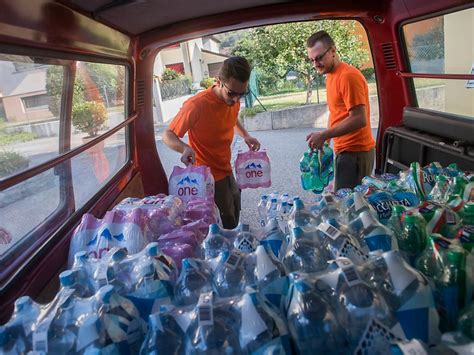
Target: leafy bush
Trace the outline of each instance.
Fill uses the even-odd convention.
[[[180,74],[174,70],[167,68],[162,72],[161,79],[163,81],[171,80],[175,80],[179,78]]]
[[[33,133],[27,132],[7,132],[6,130],[6,126],[4,123],[0,123],[0,145],[5,145],[17,142],[23,142],[30,141],[34,139],[35,139],[35,135]]]
[[[209,78],[204,78],[200,83],[200,85],[201,87],[206,89],[210,87],[214,84],[215,80],[216,79],[212,78],[208,77]]]
[[[361,70],[362,74],[363,74],[367,81],[373,81],[375,79],[374,74],[375,74],[374,69],[375,68],[365,68]]]
[[[241,110],[240,114],[240,118],[248,117],[252,117],[256,115],[258,113],[266,111],[260,106],[254,106],[256,107],[249,108],[245,108]]]
[[[9,152],[5,151],[0,153],[0,177],[7,176],[17,171],[22,170],[27,168],[30,160],[15,152]]]
[[[105,107],[103,103],[93,101],[77,103],[73,108],[72,117],[72,122],[75,127],[80,130],[88,134],[88,137],[92,137],[97,136],[98,132],[103,126],[107,118],[107,112]]]

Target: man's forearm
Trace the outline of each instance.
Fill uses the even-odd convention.
[[[242,137],[245,138],[249,136],[249,134],[246,130],[242,125],[238,119],[235,127],[235,131]]]
[[[163,133],[162,138],[163,138],[163,142],[170,148],[175,151],[181,153],[183,153],[184,149],[188,147],[188,145],[181,140],[175,133],[167,128]]]

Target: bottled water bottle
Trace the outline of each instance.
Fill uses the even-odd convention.
[[[234,247],[240,251],[247,254],[254,252],[258,244],[256,236],[250,231],[250,226],[246,224],[240,224],[240,230],[238,230],[233,243]]]
[[[213,289],[219,297],[229,297],[238,295],[242,293],[245,287],[245,272],[244,263],[245,255],[234,249],[232,252],[224,252],[220,254],[216,269],[214,270],[212,279],[213,283]]]
[[[263,230],[260,239],[260,244],[263,245],[268,252],[272,252],[277,258],[282,259],[286,251],[287,247],[287,239],[285,233],[282,232],[277,221],[275,219],[271,219],[267,224]]]
[[[420,220],[422,217],[418,218],[414,215],[405,215],[404,224],[403,228],[402,233],[397,236],[399,248],[402,253],[410,264],[414,267],[416,258],[419,256],[424,249],[426,245],[427,238],[425,225],[424,221]]]
[[[277,218],[280,228],[285,234],[289,234],[289,228],[288,223],[290,215],[290,208],[287,202],[285,201],[284,201],[278,206],[277,213],[278,218]]]
[[[346,257],[359,266],[366,261],[368,257],[367,253],[368,251],[361,248],[357,240],[353,237],[347,234],[345,234],[333,226],[327,223],[321,223],[318,227],[323,243],[323,249],[325,252],[326,259],[335,259],[339,257]]]
[[[205,258],[208,259],[217,257],[221,252],[229,251],[233,248],[231,240],[223,236],[219,231],[219,226],[216,224],[211,224],[209,227],[209,232],[206,238],[203,243],[204,247]]]
[[[432,290],[426,278],[420,273],[414,269],[404,260],[399,251],[390,251],[373,258],[368,263],[365,267],[371,269],[367,274],[367,279],[374,289],[379,290],[390,307],[394,312],[405,334],[408,339],[416,338],[422,340],[426,343],[433,344],[439,341],[440,334],[437,328],[439,322],[439,318],[434,305],[434,300],[432,294]]]
[[[234,354],[240,354],[243,352],[239,342],[239,331],[240,315],[237,308],[234,306],[236,302],[231,299],[231,303],[227,304],[225,300],[220,302],[216,301],[211,293],[203,293],[200,297],[193,316],[186,332],[185,345],[185,354],[219,354],[223,353]]]
[[[275,218],[277,218],[278,214],[277,210],[278,206],[278,200],[275,196],[274,198],[271,198],[267,203],[267,216],[268,220]]]
[[[448,179],[444,176],[442,175],[438,175],[435,179],[435,184],[433,188],[428,195],[428,199],[437,202],[441,204],[446,204],[450,195],[451,191],[451,186]]]
[[[320,244],[316,243],[313,239],[308,239],[303,231],[300,227],[292,228],[292,236],[286,253],[283,262],[289,272],[297,271],[308,272],[316,272],[325,270],[327,266],[325,257],[320,249]]]
[[[435,283],[437,290],[436,294],[438,309],[441,318],[440,327],[441,331],[451,331],[455,329],[460,310],[468,304],[472,295],[472,290],[468,289],[472,286],[472,280],[468,277],[466,265],[466,260],[467,254],[459,245],[453,243],[447,252],[446,263],[442,271],[435,276]]]
[[[294,201],[294,210],[290,213],[289,224],[290,231],[294,228],[299,227],[304,233],[307,238],[313,238],[316,242],[318,238],[317,231],[317,225],[320,225],[315,218],[310,212],[306,210],[302,201],[299,198]]]
[[[397,241],[391,230],[377,221],[371,213],[367,211],[365,211],[360,214],[360,218],[362,225],[362,236],[366,243],[370,251],[380,250],[387,251],[394,250],[398,250],[398,246]]]
[[[160,312],[149,315],[148,331],[140,351],[140,355],[145,355],[152,354],[156,355],[175,354],[184,354],[184,344],[185,332],[187,328],[183,329],[183,327],[187,327],[190,322],[188,313],[180,309],[166,309],[162,306]]]
[[[289,297],[289,304],[287,314],[288,327],[299,354],[314,354],[316,351],[322,354],[328,353],[339,354],[343,354],[346,341],[346,336],[330,306],[311,286],[303,281],[298,281],[292,276]]]
[[[130,300],[121,296],[115,291],[113,286],[108,285],[101,288],[98,294],[101,304],[101,308],[102,316],[106,331],[107,336],[114,345],[117,346],[120,352],[125,352],[138,353],[145,336],[146,324],[140,317],[139,311]]]
[[[392,208],[392,212],[390,217],[387,223],[387,227],[390,228],[396,237],[398,239],[401,234],[404,227],[402,223],[402,218],[405,211],[404,207],[400,205],[394,205]]]
[[[267,222],[267,208],[268,196],[266,195],[262,195],[258,204],[257,207],[258,214],[260,226],[264,227]]]
[[[211,289],[212,272],[209,266],[205,261],[198,259],[183,259],[182,264],[181,272],[175,287],[175,301],[177,305],[190,305],[194,304],[198,301],[201,291],[206,291]]]
[[[11,318],[5,326],[0,326],[0,353],[11,354],[26,353],[32,349],[31,335],[36,322],[40,313],[40,308],[38,304],[34,302],[29,296],[23,296],[16,300],[13,314]]]
[[[241,318],[239,335],[240,345],[242,349],[250,354],[263,353],[267,353],[290,354],[290,349],[287,328],[283,319],[274,312],[261,301],[255,289],[248,287],[239,304],[239,309]]]
[[[256,279],[261,290],[274,281],[286,275],[286,271],[284,265],[276,258],[272,252],[269,253],[262,245],[257,247],[256,254],[256,264],[255,273]]]
[[[316,287],[323,290],[326,297],[334,307],[340,325],[346,330],[348,338],[348,346],[345,353],[385,353],[389,350],[390,340],[403,336],[403,332],[397,331],[400,327],[396,319],[382,296],[376,288],[372,289],[365,281],[354,264],[348,258],[338,258],[330,265],[330,269],[337,268],[328,274],[319,275]],[[334,292],[327,292],[320,283],[326,283]]]
[[[444,266],[443,258],[437,247],[436,248],[435,240],[440,240],[444,238],[440,235],[432,234],[427,237],[426,247],[418,257],[415,262],[416,269],[423,273],[427,277],[431,280],[434,280],[435,276],[443,270]]]

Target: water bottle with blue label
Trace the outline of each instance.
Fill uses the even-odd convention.
[[[299,279],[298,275],[293,275],[290,278],[290,289],[288,297],[287,317],[288,327],[297,351],[300,354],[313,354],[316,352],[323,354],[327,353],[338,354],[344,354],[346,349],[347,341],[347,337],[345,331],[340,325],[332,308],[318,292],[314,288],[313,284]]]
[[[396,239],[392,231],[388,228],[382,224],[368,211],[364,211],[359,216],[361,225],[362,223],[361,235],[368,247],[370,251],[380,250],[387,251],[394,250],[398,250],[398,244]],[[350,226],[353,224],[351,222]]]
[[[230,251],[233,247],[232,240],[226,237],[220,232],[220,227],[216,224],[211,224],[209,227],[209,231],[207,236],[203,243],[204,251],[206,259],[215,258],[222,252]]]
[[[243,351],[240,344],[239,337],[239,330],[241,321],[241,317],[237,305],[239,299],[226,299],[217,301],[211,291],[208,293],[202,293],[191,317],[190,322],[187,328],[185,340],[185,354],[224,354],[241,354]]]
[[[243,253],[247,254],[251,253],[255,251],[258,244],[257,238],[253,232],[251,232],[249,224],[239,224],[239,229],[236,234],[234,240],[233,244],[234,248],[238,250]]]
[[[262,354],[266,353],[291,354],[288,332],[285,322],[281,317],[263,302],[261,301],[256,289],[249,287],[238,304],[241,318],[239,336],[240,345],[244,352],[251,354]]]
[[[215,269],[213,270],[212,283],[213,289],[219,297],[228,297],[240,295],[244,290],[246,284],[245,271],[245,255],[237,250],[231,250],[233,251],[221,253],[217,259]]]
[[[265,247],[266,250],[273,253],[277,258],[282,259],[286,251],[287,247],[287,239],[286,235],[280,228],[279,224],[275,219],[271,219],[267,224],[261,232],[260,237],[260,244]]]
[[[392,310],[393,310],[405,334],[408,339],[419,339],[428,344],[434,344],[438,342],[440,338],[440,334],[438,329],[439,319],[435,306],[433,296],[433,291],[427,279],[419,272],[410,266],[401,255],[399,251],[390,251],[371,258],[365,266],[367,279],[373,288],[382,294]]]
[[[335,259],[341,257],[345,257],[349,259],[357,265],[363,264],[368,258],[368,249],[361,247],[357,239],[348,234],[343,233],[341,230],[328,223],[322,223],[318,226],[318,230],[323,241],[323,249],[325,252],[326,259]]]
[[[317,229],[318,221],[313,214],[308,211],[305,207],[303,201],[300,199],[296,199],[294,203],[294,207],[290,214],[289,220],[288,224],[291,232],[292,228],[298,227],[304,232],[306,237],[311,238],[317,239]]]
[[[267,222],[268,215],[267,214],[267,209],[268,195],[263,194],[258,202],[257,209],[260,227],[264,227]]]
[[[0,352],[6,354],[11,354],[26,353],[32,349],[32,333],[40,313],[40,306],[27,296],[23,296],[16,300],[13,314],[10,320],[4,326],[0,326]]]
[[[296,227],[292,229],[290,241],[288,248],[283,259],[283,263],[289,272],[297,271],[308,272],[316,272],[325,270],[327,266],[326,260],[327,260],[321,248],[321,243],[310,237],[306,236],[301,227]]]
[[[182,260],[182,266],[180,275],[176,283],[174,291],[175,301],[176,305],[191,305],[196,304],[202,291],[207,291],[211,290],[212,271],[208,263],[204,260],[187,258]]]

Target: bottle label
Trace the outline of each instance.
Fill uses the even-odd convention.
[[[207,292],[209,293],[204,293],[200,295],[198,303],[198,319],[199,325],[213,325],[213,313],[212,296],[212,292]]]
[[[250,342],[254,340],[263,332],[267,330],[266,323],[262,319],[255,306],[249,294],[245,294],[242,301],[241,316],[241,337],[240,341],[242,348],[245,348]]]
[[[348,258],[353,261],[359,263],[359,264],[365,262],[368,258],[368,256],[359,248],[355,245],[349,240],[346,239],[341,247],[338,251],[337,253],[337,257],[344,257]]]
[[[354,353],[355,354],[364,354],[368,353],[383,354],[390,354],[390,343],[397,340],[401,340],[387,327],[376,319],[371,318],[367,325],[365,330]]]
[[[318,227],[319,230],[332,239],[335,240],[342,234],[339,230],[328,223],[321,223]]]
[[[341,268],[341,271],[345,279],[347,284],[350,286],[362,283],[362,281],[359,276],[352,261],[346,258],[339,258],[335,260],[337,265]]]
[[[98,282],[101,287],[107,285],[108,283],[107,275],[107,271],[108,265],[104,262],[99,262],[99,264],[97,270],[97,278]]]
[[[225,260],[225,265],[233,269],[240,265],[241,261],[243,260],[241,256],[239,255],[234,251],[232,251],[229,255],[226,261]]]

